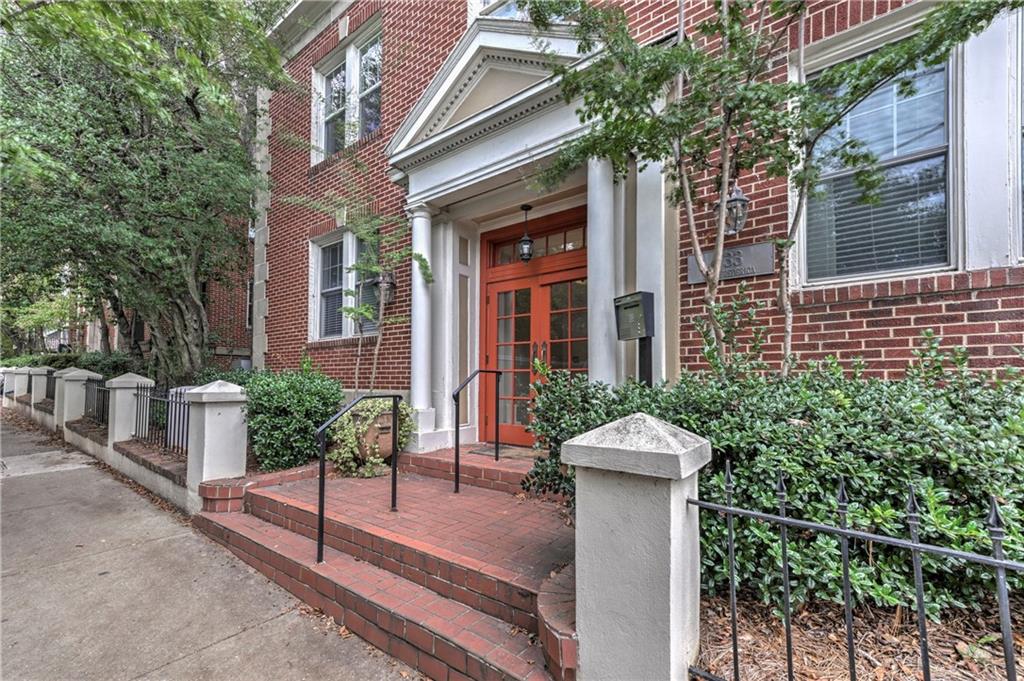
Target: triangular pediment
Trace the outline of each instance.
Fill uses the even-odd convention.
[[[577,59],[576,44],[566,27],[554,27],[548,35],[537,36],[531,24],[517,20],[478,18],[467,31],[412,109],[390,143],[386,153],[393,155],[419,144],[444,131],[499,106],[551,76],[551,58],[568,61]]]

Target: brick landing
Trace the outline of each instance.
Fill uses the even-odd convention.
[[[519,451],[513,456],[505,456],[494,462],[492,450],[482,443],[460,446],[460,479],[462,487],[471,486],[500,491],[512,494],[522,491],[521,482],[532,467],[532,458],[522,456]],[[423,453],[402,453],[399,458],[399,466],[402,471],[450,481],[454,481],[454,448],[449,448]],[[486,448],[486,454],[478,453]]]
[[[551,574],[573,560],[574,532],[565,525],[561,508],[554,503],[468,486],[455,496],[449,481],[404,473],[399,478],[398,512],[389,511],[390,478],[367,479],[337,478],[326,481],[328,562],[315,566],[317,479],[309,479],[244,490],[244,513],[201,513],[195,521],[201,529],[307,602],[324,610],[362,637],[435,679],[547,679],[542,638],[560,646],[545,622],[541,639],[529,639],[525,634],[541,632],[537,617],[538,598]],[[563,656],[551,650],[546,660],[567,667]],[[558,679],[573,678],[555,669]]]

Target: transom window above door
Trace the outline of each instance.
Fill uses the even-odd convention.
[[[312,79],[312,117],[313,121],[311,163],[317,163],[345,147],[373,133],[379,128],[381,120],[382,53],[381,34],[372,31],[352,40],[314,68]]]
[[[584,226],[576,226],[535,236],[531,235],[534,240],[533,251],[533,259],[585,249],[586,230]],[[493,264],[498,265],[504,265],[518,262],[518,255],[517,246],[519,238],[495,244],[494,249]]]

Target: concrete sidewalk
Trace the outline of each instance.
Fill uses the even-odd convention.
[[[41,432],[26,429],[17,417],[5,414],[0,429],[0,454],[3,464],[0,552],[0,677],[6,680],[123,679],[304,679],[413,680],[417,674],[354,636],[342,638],[332,623],[300,613],[298,600],[192,529],[184,517],[162,510],[96,466],[90,457],[64,449]]]

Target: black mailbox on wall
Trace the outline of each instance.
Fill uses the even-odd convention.
[[[614,299],[616,318],[617,335],[619,340],[631,340],[654,337],[654,315],[653,292],[639,291],[619,297]]]
[[[638,379],[651,386],[653,370],[653,346],[652,339],[655,334],[654,307],[654,297],[652,292],[639,291],[614,298],[617,334],[619,341],[638,340]]]

